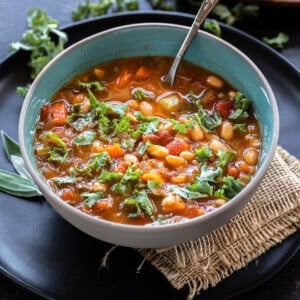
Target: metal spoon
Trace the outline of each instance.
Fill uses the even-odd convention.
[[[173,86],[173,84],[177,69],[180,62],[185,52],[189,46],[193,38],[198,31],[198,29],[209,13],[214,7],[217,4],[218,0],[203,0],[203,1],[195,18],[177,54],[167,75],[165,79],[165,82],[172,86]]]

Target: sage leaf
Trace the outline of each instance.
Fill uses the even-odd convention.
[[[21,177],[26,178],[32,180],[30,175],[27,170],[25,166],[24,161],[21,154],[19,145],[11,138],[6,134],[2,131],[1,130],[1,135],[5,150],[7,158],[11,163],[16,171]]]
[[[36,186],[30,179],[24,178],[16,174],[9,172],[1,170],[0,171],[0,190],[4,192],[12,195],[24,197],[41,196],[42,194]]]

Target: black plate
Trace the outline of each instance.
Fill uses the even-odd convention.
[[[109,270],[99,270],[101,259],[111,245],[94,239],[80,232],[65,221],[42,199],[38,198],[34,202],[0,193],[0,270],[7,276],[34,292],[47,298],[64,299],[185,299],[187,290],[178,291],[171,287],[163,275],[147,263],[138,275],[135,270],[143,258],[132,249],[120,247],[115,250],[110,258]],[[251,37],[233,28],[222,25],[224,39],[235,45],[251,57],[265,74],[275,92],[279,105],[281,120],[280,144],[300,158],[300,143],[296,140],[300,111],[300,73],[273,50]],[[287,239],[280,245],[270,250],[246,268],[235,273],[217,286],[203,293],[201,299],[226,299],[258,285],[280,270],[296,252],[299,247],[300,231]],[[22,102],[15,93],[16,86],[25,84],[29,78],[26,66],[27,54],[19,52],[6,59],[0,66],[0,128],[17,140],[18,116]],[[64,28],[72,43],[88,35],[116,26],[140,22],[164,22],[190,25],[193,19],[192,15],[175,13],[146,12],[142,13],[120,14],[107,17],[103,17]],[[1,168],[11,170],[3,150],[0,156]]]

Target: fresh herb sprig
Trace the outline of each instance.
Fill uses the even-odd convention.
[[[16,51],[21,49],[30,52],[30,61],[27,63],[31,70],[31,79],[34,79],[45,66],[58,54],[63,50],[67,40],[67,35],[58,29],[58,22],[47,15],[46,12],[40,9],[29,9],[27,18],[28,30],[23,35],[20,41],[11,43],[10,48],[11,51]],[[18,87],[17,91],[19,95],[26,95],[29,86],[24,87]]]
[[[14,168],[17,174],[3,170],[0,170],[0,190],[6,193],[16,196],[29,198],[30,197],[41,196],[42,194],[36,185],[33,181],[25,166],[25,164],[21,154],[19,145],[11,138],[2,131],[1,132],[1,136],[7,158]]]

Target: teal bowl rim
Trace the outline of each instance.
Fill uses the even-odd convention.
[[[234,46],[218,37],[209,33],[199,30],[197,34],[203,35],[215,40],[228,48],[240,56],[255,72],[263,84],[271,105],[274,124],[274,130],[269,152],[250,182],[241,192],[224,205],[204,215],[178,223],[169,224],[165,224],[161,226],[145,225],[132,225],[117,223],[89,215],[70,205],[60,199],[40,177],[31,165],[25,144],[24,126],[25,118],[30,101],[36,86],[38,85],[42,78],[55,63],[74,49],[93,40],[120,30],[143,27],[159,27],[181,29],[188,31],[189,27],[170,23],[136,23],[112,28],[90,36],[72,45],[56,56],[39,74],[32,84],[23,103],[19,120],[19,139],[21,152],[27,169],[35,182],[47,200],[50,198],[62,209],[66,210],[75,216],[89,222],[97,223],[113,230],[120,229],[138,233],[156,232],[157,231],[162,232],[192,226],[215,218],[227,211],[231,209],[248,194],[252,195],[257,188],[266,172],[274,156],[278,142],[279,132],[279,116],[277,104],[274,94],[267,80],[263,74],[253,61],[240,50]]]

